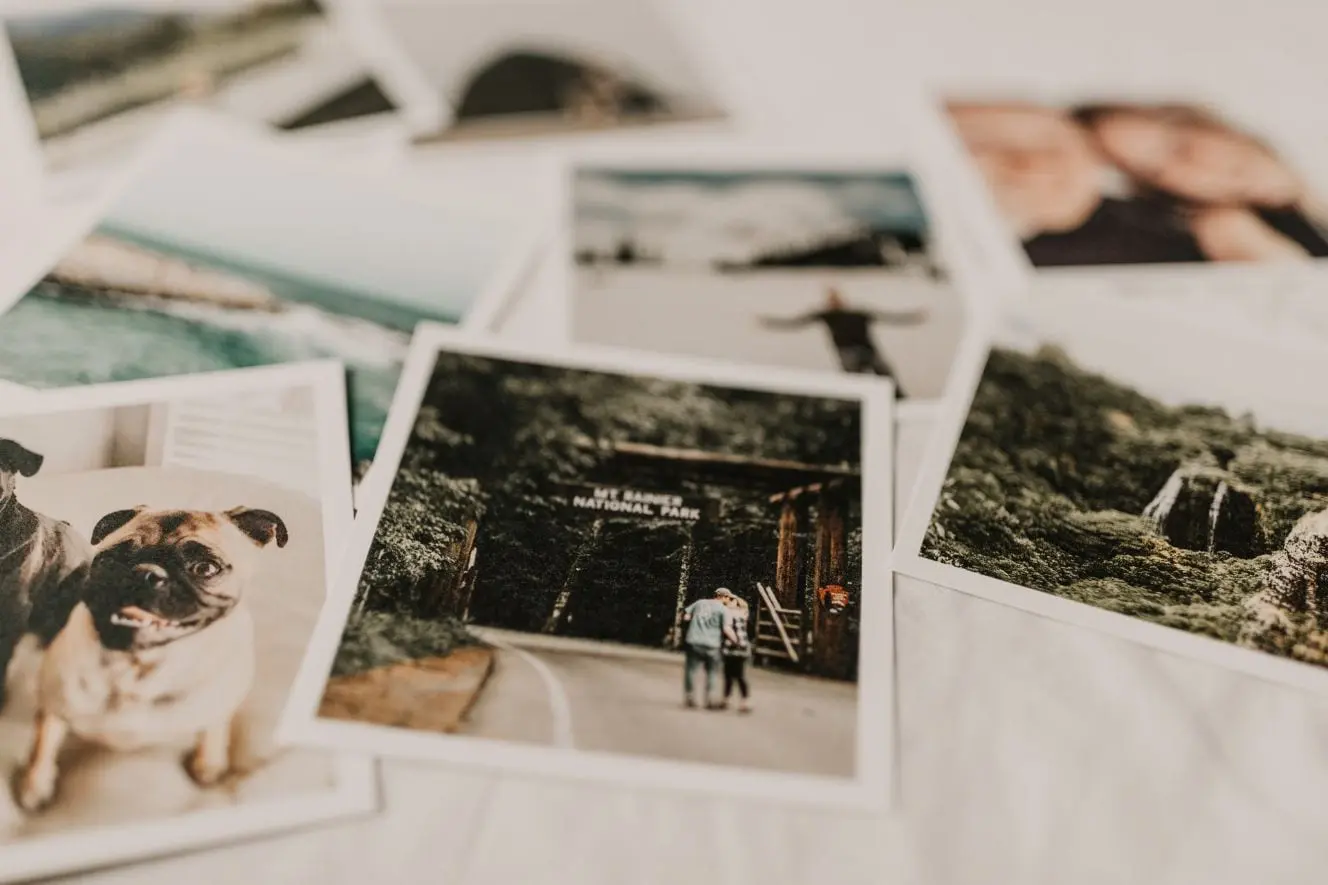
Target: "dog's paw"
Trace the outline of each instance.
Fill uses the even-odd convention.
[[[46,807],[54,797],[57,778],[57,772],[53,767],[27,766],[17,771],[14,780],[14,798],[21,809],[32,814]]]
[[[228,761],[224,757],[220,759],[215,758],[202,747],[195,747],[187,756],[185,760],[185,769],[191,779],[200,787],[211,787],[220,782],[226,776],[229,766]]]

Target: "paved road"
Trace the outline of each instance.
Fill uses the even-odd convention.
[[[592,750],[819,775],[852,776],[854,763],[856,690],[852,685],[765,670],[749,670],[755,712],[689,710],[682,707],[682,656],[656,653],[645,656],[608,655],[586,651],[571,643],[562,648],[546,639],[528,644],[510,634],[502,634],[495,670],[460,733],[481,737]]]

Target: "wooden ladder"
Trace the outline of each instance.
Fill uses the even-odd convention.
[[[757,582],[758,599],[753,646],[754,657],[759,661],[774,659],[787,660],[795,664],[799,664],[803,656],[803,646],[802,611],[780,606],[772,590]]]

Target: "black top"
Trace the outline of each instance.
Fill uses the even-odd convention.
[[[1040,234],[1024,242],[1025,251],[1035,267],[1198,262],[1206,260],[1195,238],[1174,211],[1164,203],[1151,200],[1124,200],[1106,197],[1085,223],[1072,231]]]
[[[872,314],[865,311],[842,310],[825,310],[808,315],[806,319],[819,321],[824,323],[829,332],[833,342],[837,348],[873,347],[869,329],[871,323],[876,317]]]
[[[1287,208],[1265,209],[1256,210],[1259,217],[1277,232],[1301,246],[1314,258],[1328,257],[1328,236],[1325,231],[1298,209],[1289,207]]]

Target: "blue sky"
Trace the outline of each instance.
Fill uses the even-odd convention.
[[[207,130],[176,143],[178,147],[131,185],[105,220],[109,226],[194,251],[398,303],[459,315],[487,288],[512,254],[524,229],[512,212],[472,205],[418,202],[367,177],[337,174],[299,156],[258,149],[241,139],[214,139]]]

